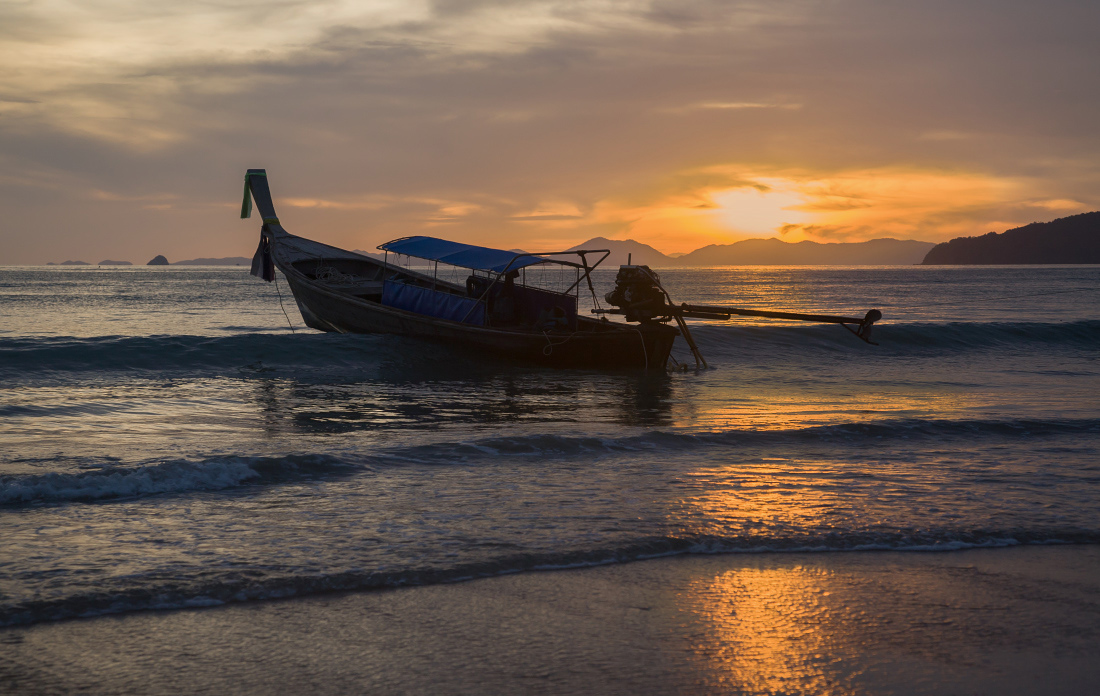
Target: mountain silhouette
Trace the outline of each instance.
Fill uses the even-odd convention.
[[[918,264],[935,244],[928,242],[883,238],[863,242],[823,243],[808,241],[789,243],[776,238],[764,239],[750,239],[727,245],[710,245],[675,259],[676,265],[688,266],[743,265],[907,265]]]
[[[998,234],[993,232],[977,237],[961,237],[937,245],[929,251],[922,265],[940,265],[1045,264],[1100,264],[1100,212],[1090,212],[1046,222],[1036,222]]]
[[[609,249],[612,253],[603,266],[614,266],[626,264],[629,253],[632,263],[664,268],[737,265],[908,265],[919,264],[934,244],[911,240],[881,239],[850,243],[821,243],[809,241],[790,243],[775,238],[765,239],[750,239],[727,245],[709,245],[686,254],[675,256],[666,255],[649,246],[633,240],[612,240],[602,237],[596,237],[570,249]]]
[[[628,258],[633,265],[647,265],[653,267],[667,267],[677,265],[676,260],[660,252],[651,246],[632,240],[613,240],[602,237],[595,237],[577,246],[571,247],[568,251],[584,249],[607,249],[611,251],[610,256],[602,263],[601,268],[618,266],[627,264]],[[594,263],[599,259],[599,255],[589,255],[588,260],[590,264]]]

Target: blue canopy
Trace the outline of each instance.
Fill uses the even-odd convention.
[[[424,236],[413,236],[395,240],[379,245],[379,249],[423,259],[441,262],[455,266],[472,269],[500,273],[542,263],[561,263],[554,260],[532,255],[465,244]]]

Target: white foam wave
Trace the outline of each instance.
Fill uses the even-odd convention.
[[[201,462],[176,461],[134,468],[71,474],[53,473],[35,476],[0,478],[0,504],[89,500],[202,490],[218,490],[233,487],[260,475],[244,458],[228,458]]]
[[[573,570],[688,555],[711,555],[880,552],[950,552],[1023,546],[1090,544],[1100,543],[1096,534],[1086,534],[1076,539],[1053,535],[1040,535],[1033,538],[998,536],[965,540],[949,535],[925,542],[909,543],[884,538],[881,542],[850,544],[843,543],[794,545],[774,544],[739,545],[731,540],[714,540],[651,550],[623,550],[569,557],[518,560],[510,559],[437,570],[410,568],[401,570],[353,572],[253,580],[243,587],[236,581],[204,587],[192,595],[151,587],[143,591],[95,594],[58,601],[49,600],[13,606],[0,605],[0,627],[66,619],[76,616],[88,617],[146,610],[168,610],[213,607],[226,604],[277,599],[338,591],[355,591],[460,582],[530,572]]]

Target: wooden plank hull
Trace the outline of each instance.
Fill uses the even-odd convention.
[[[577,316],[558,305],[552,306],[566,313],[565,325],[572,328],[543,331],[535,327],[538,317],[552,305],[543,305],[534,318],[501,313],[498,326],[465,323],[469,313],[457,320],[417,312],[422,308],[414,302],[399,310],[391,298],[383,304],[389,282],[453,295],[452,309],[470,301],[470,281],[461,287],[408,269],[400,269],[371,256],[349,251],[286,233],[275,212],[265,170],[249,169],[241,217],[249,216],[253,199],[264,218],[260,246],[253,260],[252,273],[269,281],[276,280],[275,267],[284,273],[307,326],[323,331],[396,334],[512,360],[555,367],[611,369],[664,369],[678,330],[663,324],[621,324]],[[510,252],[457,244],[466,253],[510,256]],[[583,265],[558,261],[591,272],[580,251]],[[458,267],[495,269],[495,266],[468,266],[459,262]],[[514,257],[499,272],[510,267]],[[537,305],[526,310],[534,314]]]
[[[570,333],[545,333],[528,330],[511,330],[469,325],[417,314],[339,292],[307,277],[288,264],[281,263],[276,252],[276,263],[286,276],[306,324],[315,329],[348,333],[381,333],[407,336],[532,364],[566,368],[622,369],[664,369],[678,330],[665,325],[634,325],[612,324],[585,318],[578,322],[578,331]]]

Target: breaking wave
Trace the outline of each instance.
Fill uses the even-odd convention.
[[[1094,351],[1100,342],[1100,321],[1088,320],[1056,323],[1026,322],[973,322],[882,324],[874,327],[873,338],[879,345],[875,347],[865,346],[841,326],[829,325],[765,326],[707,325],[693,328],[692,332],[702,348],[723,350],[723,346],[736,345],[738,351],[755,347],[767,349],[782,348],[809,351],[814,349],[831,351],[861,349],[882,355],[921,354],[996,349],[1064,348]]]
[[[198,370],[260,372],[281,366],[360,367],[374,357],[380,337],[376,336],[301,333],[293,335],[263,334],[241,334],[220,337],[171,335],[141,337],[111,336],[88,338],[0,338],[0,370],[7,372],[76,371],[141,371],[162,373],[181,370]]]
[[[0,373],[56,371],[145,371],[200,370],[256,372],[282,368],[306,369],[363,368],[394,357],[414,364],[418,357],[430,362],[437,357],[438,347],[392,336],[323,334],[305,331],[297,334],[241,334],[217,337],[174,335],[140,337],[112,336],[89,338],[0,338]],[[1060,348],[1094,351],[1100,342],[1100,320],[1057,323],[933,323],[885,324],[876,328],[877,353],[884,356],[1008,348]],[[692,329],[705,354],[722,354],[729,351],[758,351],[768,354],[777,349],[802,352],[870,350],[841,327],[828,325],[774,326],[703,325]]]
[[[655,431],[620,438],[539,434],[443,442],[336,455],[303,454],[280,457],[231,456],[198,461],[181,460],[137,466],[104,466],[91,471],[0,477],[0,506],[71,502],[89,502],[164,494],[224,490],[240,486],[282,483],[336,475],[348,475],[374,469],[415,465],[444,466],[482,461],[497,462],[502,458],[530,459],[539,462],[549,459],[590,461],[595,457],[636,454],[670,456],[685,452],[703,453],[714,449],[779,448],[841,444],[847,447],[872,446],[878,448],[893,441],[946,443],[961,440],[971,443],[991,439],[1006,441],[1073,435],[1100,435],[1100,419],[1028,420],[933,420],[914,419],[843,424],[784,430],[735,430],[698,433]]]
[[[364,591],[457,582],[524,572],[566,570],[692,554],[875,552],[938,552],[1025,545],[1100,544],[1100,533],[1081,530],[1042,531],[948,530],[902,530],[891,532],[837,534],[815,537],[809,535],[789,538],[759,536],[728,538],[702,535],[649,538],[621,547],[557,553],[516,555],[439,567],[414,567],[380,570],[349,570],[318,573],[312,570],[298,574],[287,570],[258,578],[258,569],[208,573],[195,578],[149,579],[140,587],[102,591],[88,591],[62,598],[35,600],[0,605],[0,626],[22,625],[73,618],[147,610],[182,609],[350,591]]]
[[[12,505],[129,498],[161,494],[223,490],[247,484],[276,483],[346,471],[356,466],[336,457],[321,455],[301,455],[282,457],[227,457],[198,462],[172,461],[135,467],[106,467],[91,471],[75,473],[54,473],[20,476],[0,476],[0,505]]]
[[[757,446],[761,447],[823,444],[853,446],[869,444],[877,447],[893,440],[944,442],[961,439],[971,442],[987,439],[1010,440],[1081,434],[1100,434],[1100,419],[1080,419],[1042,420],[1035,419],[991,420],[908,419],[818,426],[800,429],[740,430],[695,433],[668,431],[653,431],[640,435],[617,438],[574,437],[551,434],[490,438],[475,441],[436,443],[392,451],[374,460],[378,464],[408,462],[442,462],[504,456],[562,457],[639,452],[678,452],[708,448]]]

